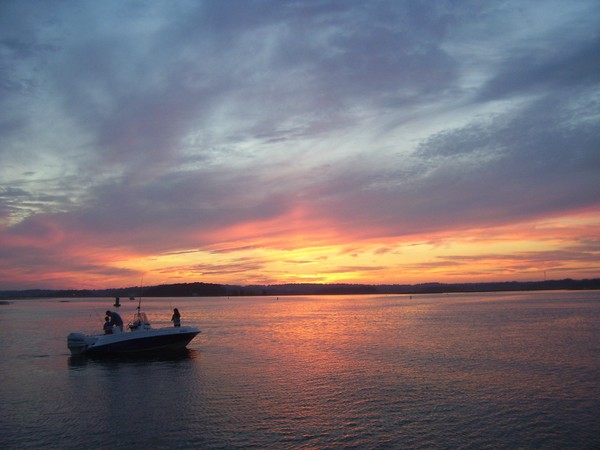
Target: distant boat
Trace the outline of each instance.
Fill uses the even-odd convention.
[[[173,327],[168,327],[153,329],[145,313],[140,311],[139,305],[132,320],[127,327],[130,330],[121,332],[117,326],[112,334],[87,335],[79,332],[70,333],[67,338],[67,345],[72,355],[91,355],[128,354],[160,351],[165,352],[181,350],[185,348],[193,338],[201,332],[199,328],[189,326]]]

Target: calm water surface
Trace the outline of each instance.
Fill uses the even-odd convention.
[[[107,359],[71,358],[65,343],[69,331],[99,332],[111,299],[26,300],[0,306],[0,448],[109,448],[113,449],[188,448],[600,448],[600,292],[557,292],[394,296],[371,296],[144,299],[143,306],[155,326],[168,326],[172,307],[179,307],[185,324],[198,325],[203,331],[181,356]],[[123,300],[120,312],[127,321],[138,302]]]

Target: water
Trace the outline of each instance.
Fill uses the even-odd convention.
[[[96,448],[100,449],[195,448],[596,448],[600,447],[600,292],[554,292],[393,296],[371,296],[144,299],[144,308],[155,326],[168,326],[173,306],[181,309],[183,324],[198,325],[203,331],[182,355],[108,359],[70,358],[65,338],[70,331],[100,332],[104,313],[113,299],[26,300],[0,306],[0,448]],[[137,304],[124,299],[120,312],[126,321]]]

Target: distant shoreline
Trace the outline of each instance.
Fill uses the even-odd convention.
[[[552,290],[600,290],[600,278],[575,280],[571,279],[520,282],[454,283],[388,284],[298,284],[254,285],[242,286],[196,282],[190,283],[166,284],[154,286],[83,290],[66,289],[62,290],[40,289],[18,290],[0,290],[0,299],[4,300],[46,298],[90,297],[106,297],[133,298],[141,296],[148,297],[194,297],[271,296],[306,295],[352,295],[403,294],[416,295],[420,294],[531,291]]]

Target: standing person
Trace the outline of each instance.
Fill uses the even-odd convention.
[[[174,308],[172,317],[171,321],[174,323],[174,327],[180,327],[181,325],[181,316],[177,308]]]
[[[115,312],[107,311],[106,312],[106,316],[110,317],[111,319],[111,324],[116,327],[120,329],[121,333],[123,330],[123,321],[119,314]]]
[[[105,335],[106,334],[112,334],[113,331],[112,330],[113,326],[108,316],[105,317],[105,322],[103,327]]]

